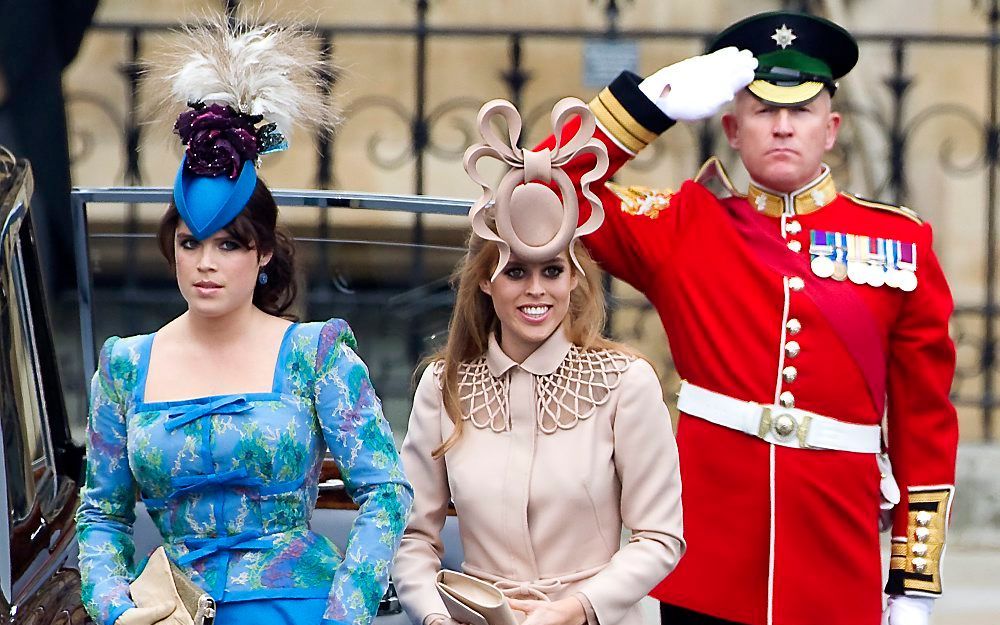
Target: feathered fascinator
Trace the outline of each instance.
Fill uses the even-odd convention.
[[[292,25],[231,23],[222,15],[208,22],[183,28],[178,34],[176,46],[152,63],[148,79],[152,90],[163,95],[158,111],[169,117],[186,150],[174,184],[174,201],[182,218],[197,239],[204,239],[226,225],[241,212],[256,186],[256,168],[260,155],[287,149],[294,125],[330,130],[337,120],[323,90],[323,75],[326,68],[314,36]]]
[[[469,147],[464,156],[464,166],[471,179],[482,187],[482,193],[470,210],[469,215],[475,234],[498,245],[501,256],[490,280],[495,280],[507,263],[512,253],[526,262],[538,262],[551,259],[567,248],[572,262],[582,274],[583,270],[575,255],[573,243],[578,237],[594,232],[604,221],[603,205],[589,187],[606,173],[609,163],[606,146],[593,137],[596,124],[593,114],[583,102],[575,98],[564,98],[557,103],[550,114],[556,142],[554,147],[533,151],[518,147],[522,125],[521,116],[510,102],[500,99],[487,102],[478,113],[478,127],[484,142]],[[479,160],[486,157],[497,159],[508,168],[495,188],[485,181],[478,169]],[[578,189],[563,168],[572,160],[587,154],[594,156],[594,165],[580,177]],[[577,191],[592,206],[589,218],[580,227]],[[579,127],[568,139],[562,134],[573,117],[580,117]],[[500,137],[493,128],[493,120],[504,120],[508,137]]]

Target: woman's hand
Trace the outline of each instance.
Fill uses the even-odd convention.
[[[441,614],[431,614],[426,617],[424,621],[424,625],[469,625],[454,619],[447,615]]]
[[[168,603],[147,607],[126,609],[115,621],[115,625],[153,625],[163,620],[173,613],[176,606]]]
[[[511,608],[529,615],[520,625],[584,625],[587,620],[586,613],[580,600],[574,597],[567,598],[552,602],[536,600],[508,599]]]

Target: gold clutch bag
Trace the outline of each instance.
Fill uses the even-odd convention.
[[[164,549],[161,545],[150,556],[140,575],[129,586],[132,599],[137,607],[149,607],[162,604],[172,604],[176,606],[171,614],[155,625],[213,625],[215,616],[215,601],[183,573],[166,555]]]
[[[440,570],[436,579],[436,587],[452,619],[471,625],[517,625],[518,622],[504,595],[495,587],[477,578],[456,571]]]

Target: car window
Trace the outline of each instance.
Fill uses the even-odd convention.
[[[346,319],[358,338],[359,352],[369,368],[373,383],[383,403],[383,410],[399,443],[406,431],[415,383],[414,374],[421,362],[443,345],[454,300],[448,279],[465,250],[460,247],[405,244],[373,238],[363,242],[345,242],[341,240],[311,241],[300,245],[303,255],[312,258],[327,254],[331,271],[328,280],[317,280],[304,295],[309,302],[309,318],[319,320],[335,317]],[[312,265],[314,271],[321,262]]]
[[[29,302],[26,295],[21,235],[5,230],[8,236],[3,239],[3,262],[0,268],[0,287],[3,293],[2,322],[3,391],[3,436],[10,508],[16,522],[29,514],[35,500],[37,484],[43,479],[46,471],[43,422],[43,409],[38,381],[37,360],[34,354],[30,321]]]

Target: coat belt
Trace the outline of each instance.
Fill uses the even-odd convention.
[[[569,584],[589,578],[595,575],[608,565],[604,564],[581,571],[565,575],[528,581],[510,579],[463,564],[463,569],[466,573],[489,582],[506,596],[512,598],[527,598],[547,601],[551,600],[551,596],[557,593]]]

